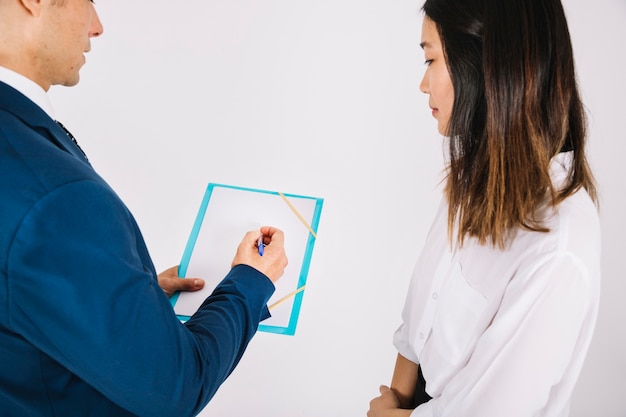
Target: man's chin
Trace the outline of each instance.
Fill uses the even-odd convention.
[[[59,84],[63,86],[70,87],[74,86],[78,84],[80,80],[80,78],[79,74],[74,75],[76,76],[67,79],[60,83]]]

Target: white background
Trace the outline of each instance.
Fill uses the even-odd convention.
[[[424,69],[420,47],[421,0],[254,0],[118,1],[102,0],[97,6],[105,28],[104,36],[93,41],[79,87],[51,89],[58,117],[76,135],[97,170],[108,180],[135,214],[159,271],[179,263],[204,191],[208,181],[323,197],[325,201],[296,336],[257,333],[241,363],[201,416],[344,417],[363,416],[381,383],[389,383],[396,354],[390,339],[399,322],[408,281],[439,198],[438,184],[443,166],[441,140],[419,85]],[[626,84],[626,0],[564,0],[574,44],[581,87],[590,118],[590,159],[600,186],[603,233],[603,291],[596,335],[573,400],[571,417],[626,417],[626,282],[623,270],[626,202],[623,166],[626,143],[624,132]]]

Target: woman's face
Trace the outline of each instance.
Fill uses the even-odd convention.
[[[421,46],[425,55],[425,63],[427,67],[422,81],[420,85],[420,90],[424,93],[429,95],[429,105],[432,110],[432,115],[438,122],[438,130],[441,135],[448,136],[448,126],[454,102],[454,92],[444,55],[442,45],[436,25],[431,19],[425,16],[423,20]]]

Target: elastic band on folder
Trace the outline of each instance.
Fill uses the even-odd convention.
[[[276,307],[280,304],[292,297],[301,292],[305,289],[306,285],[304,285],[299,288],[283,297],[268,307],[268,311],[269,309],[270,311]]]
[[[286,197],[283,193],[279,191],[278,193],[294,213],[307,228],[315,239],[317,238],[315,233],[309,224]]]

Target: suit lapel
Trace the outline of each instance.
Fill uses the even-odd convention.
[[[25,96],[18,91],[3,82],[0,82],[0,109],[13,114],[61,149],[71,154],[80,160],[88,163],[83,153],[71,140],[65,132],[52,118],[38,106]]]

